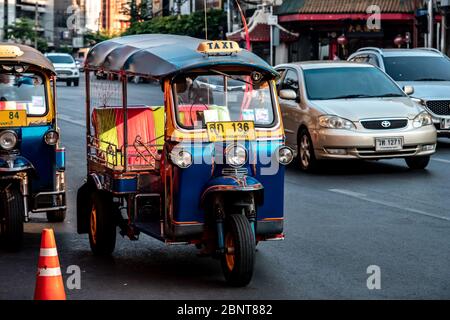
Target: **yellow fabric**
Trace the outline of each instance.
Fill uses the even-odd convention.
[[[158,145],[157,149],[159,150],[163,150],[164,140],[165,116],[164,108],[162,105],[161,107],[157,107],[157,109],[153,109],[153,113],[155,128],[155,137],[157,137],[156,144]]]
[[[106,108],[104,109],[96,109],[95,111],[96,115],[95,115],[97,123],[97,134],[100,141],[99,146],[100,150],[106,153],[107,152],[108,144],[112,144],[118,147],[118,137],[116,125],[116,109],[110,109]],[[115,157],[108,154],[106,159],[108,163],[112,164],[116,164]],[[121,164],[121,159],[117,161],[117,164]]]

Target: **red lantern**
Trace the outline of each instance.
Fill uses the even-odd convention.
[[[398,35],[394,40],[394,44],[398,47],[400,48],[405,41],[405,39],[400,35]]]
[[[341,36],[337,38],[337,40],[338,44],[342,46],[343,47],[348,44],[348,40],[344,34],[341,35]]]

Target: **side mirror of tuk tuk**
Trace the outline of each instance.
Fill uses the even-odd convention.
[[[290,89],[282,89],[284,90],[280,90],[279,97],[285,100],[294,100],[298,102],[299,102],[299,97],[297,93],[294,90]]]

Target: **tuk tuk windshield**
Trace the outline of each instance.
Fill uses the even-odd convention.
[[[40,116],[46,114],[47,108],[46,102],[45,85],[42,77],[38,75],[30,73],[24,74],[0,73],[0,110],[11,110],[15,111],[26,110],[28,115],[35,116]]]
[[[275,121],[275,113],[274,102],[271,91],[272,91],[270,81],[253,82],[249,76],[204,75],[184,78],[176,80],[173,85],[175,101],[175,107],[177,118],[179,125],[187,129],[204,128],[208,122],[237,121],[254,121],[255,127],[269,127],[273,125]]]

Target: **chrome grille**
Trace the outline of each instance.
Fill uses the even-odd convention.
[[[447,116],[450,115],[450,100],[436,100],[432,101],[427,101],[426,104],[427,108],[433,113],[437,115],[443,115]]]
[[[361,121],[362,126],[367,129],[378,130],[398,129],[406,127],[408,124],[408,120],[406,119],[381,119],[379,120],[373,120]]]
[[[57,73],[59,75],[71,75],[73,74],[72,71],[66,70],[58,70]]]
[[[248,175],[248,171],[247,168],[223,168],[222,171],[222,175],[227,176],[243,176]]]

